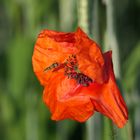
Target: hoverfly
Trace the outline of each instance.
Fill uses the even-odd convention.
[[[59,65],[60,64],[56,62],[54,63],[48,67],[44,69],[45,72],[52,69],[57,68]]]
[[[65,67],[65,63],[60,64],[57,62],[54,63],[48,67],[43,70],[46,72],[49,70],[52,70],[53,68],[53,73],[55,71],[59,71],[57,70],[61,69]]]

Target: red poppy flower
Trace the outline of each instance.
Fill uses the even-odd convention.
[[[112,64],[111,51],[104,53],[102,53],[99,47],[93,40],[89,39],[87,35],[79,28],[78,28],[76,32],[68,33],[59,32],[48,30],[44,30],[40,33],[36,42],[34,50],[32,59],[33,67],[35,73],[40,82],[44,87],[43,95],[43,99],[45,103],[49,108],[52,114],[52,119],[55,120],[72,119],[77,121],[82,122],[86,121],[90,116],[94,114],[94,111],[98,111],[111,119],[120,128],[124,126],[128,119],[128,114],[126,105],[116,84]]]

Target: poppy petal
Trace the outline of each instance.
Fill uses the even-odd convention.
[[[64,78],[63,75],[59,76],[56,80],[52,80],[52,81],[49,85],[45,87],[43,95],[43,99],[46,105],[50,108],[52,115],[52,119],[55,120],[71,119],[76,120],[80,122],[83,122],[87,120],[94,112],[94,107],[89,97],[87,95],[87,97],[75,94],[74,90],[75,91],[77,91],[78,87],[76,84],[76,82],[67,78]],[[58,79],[60,80],[57,80]]]
[[[106,71],[109,76],[109,77],[108,81],[102,84],[94,83],[92,84],[88,87],[82,87],[80,92],[88,96],[90,96],[91,100],[96,111],[97,111],[105,115],[111,119],[112,119],[115,124],[120,128],[121,128],[124,126],[128,119],[128,113],[126,105],[116,84],[114,75],[112,65],[111,52],[108,52],[104,54],[106,69]]]
[[[105,62],[106,60],[106,65],[108,68],[108,72],[109,78],[108,82],[103,85],[103,87],[98,91],[102,93],[102,96],[100,96],[100,101],[97,100],[94,105],[95,105],[96,110],[99,111],[112,119],[114,123],[116,123],[117,126],[121,128],[124,126],[128,119],[128,113],[126,105],[116,84],[116,83],[113,71],[112,65],[111,52],[108,52],[104,54]],[[102,106],[101,108],[98,106]]]
[[[48,82],[48,79],[50,79],[51,73],[49,70],[47,73],[44,73],[44,69],[52,64],[56,62],[60,63],[64,63],[69,56],[73,54],[76,54],[79,67],[80,70],[86,75],[87,75],[95,80],[94,81],[101,83],[103,83],[105,79],[104,76],[104,66],[104,61],[102,53],[98,45],[93,41],[92,41],[79,27],[75,33],[67,33],[59,32],[48,30],[43,30],[39,35],[34,48],[34,51],[32,59],[33,67],[35,73],[41,83],[41,84],[45,86]]]

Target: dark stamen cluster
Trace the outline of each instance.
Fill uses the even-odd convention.
[[[78,65],[77,60],[75,55],[71,55],[73,56],[69,56],[69,57],[66,61],[66,65],[69,69],[73,70],[77,69]]]
[[[78,84],[81,84],[85,86],[90,86],[88,85],[94,81],[89,77],[82,73],[78,73],[77,79],[76,80]]]
[[[88,85],[94,81],[89,77],[82,73],[72,72],[67,74],[68,76],[68,78],[75,79],[76,80],[78,84],[80,84],[84,86],[90,86]]]
[[[66,62],[66,65],[64,69],[65,69],[65,75],[69,76],[68,77],[68,78],[75,79],[76,80],[78,84],[82,84],[84,86],[89,86],[89,84],[93,82],[91,78],[90,78],[84,74],[79,71],[81,70],[78,70],[78,65],[77,60],[75,55],[72,55],[71,57],[70,55]]]

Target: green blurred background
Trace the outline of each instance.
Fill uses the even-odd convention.
[[[140,0],[0,0],[0,140],[80,140],[140,140]],[[88,35],[99,43],[104,51],[111,49],[113,50],[113,54],[114,68],[118,83],[122,91],[122,93],[129,109],[129,120],[127,124],[123,129],[119,129],[113,125],[109,119],[97,113],[85,123],[80,123],[68,120],[57,122],[50,120],[50,114],[48,109],[47,109],[42,101],[42,89],[33,72],[31,60],[34,46],[38,33],[45,28],[62,31],[76,31],[77,26],[81,26]]]

